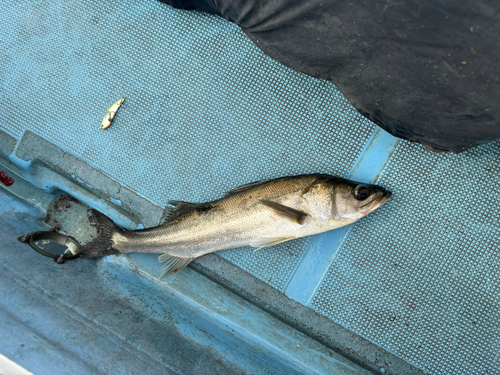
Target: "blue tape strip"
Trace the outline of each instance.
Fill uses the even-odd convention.
[[[309,245],[300,263],[296,269],[287,286],[285,292],[289,297],[305,305],[309,304],[313,296],[336,256],[338,250],[352,226],[347,226],[323,234],[312,237]],[[373,135],[370,141],[364,151],[360,156],[349,174],[349,178],[355,180],[370,183],[376,182],[381,173],[397,146],[399,139],[379,128]]]

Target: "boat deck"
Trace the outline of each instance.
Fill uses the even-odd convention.
[[[89,365],[99,357],[95,348],[114,347],[124,342],[141,352],[141,363],[147,363],[151,344],[159,354],[161,341],[154,338],[154,324],[161,321],[164,308],[196,344],[219,353],[220,372],[259,372],[231,350],[225,331],[213,346],[189,322],[189,312],[206,305],[207,322],[197,326],[202,330],[224,324],[223,311],[249,308],[252,316],[227,318],[245,332],[246,348],[263,349],[261,342],[273,342],[272,333],[258,325],[263,310],[279,329],[278,343],[255,365],[272,373],[315,372],[364,373],[364,368],[385,373],[400,373],[463,374],[492,374],[500,371],[498,325],[500,306],[498,277],[500,239],[498,187],[500,183],[500,142],[485,145],[461,154],[432,153],[421,146],[392,137],[359,114],[333,84],[293,71],[263,54],[238,27],[216,16],[176,10],[155,0],[136,2],[5,2],[0,27],[0,168],[42,189],[44,193],[30,193],[29,183],[17,182],[0,194],[5,207],[17,207],[33,194],[52,198],[62,191],[103,212],[130,229],[157,225],[169,200],[200,202],[216,199],[237,186],[259,180],[303,173],[326,173],[382,185],[394,193],[389,203],[352,226],[253,252],[250,248],[223,251],[195,262],[194,266],[163,282],[155,281],[161,270],[155,255],[141,254],[76,262],[60,267],[13,241],[20,233],[42,225],[41,212],[26,214],[33,225],[18,217],[2,237],[6,271],[0,284],[13,301],[2,306],[4,323],[14,319],[34,342],[53,333],[28,329],[24,320],[16,320],[17,306],[26,306],[39,328],[54,317],[31,299],[53,298],[58,292],[52,280],[55,271],[65,285],[77,283],[80,297],[92,294],[96,312],[110,307],[99,300],[116,301],[124,312],[128,301],[152,319],[137,323],[128,315],[125,328],[100,322],[103,331],[83,335],[78,345],[87,347],[77,359],[52,358],[62,363],[73,359],[81,374],[106,373],[105,358],[117,363],[127,356],[110,350],[96,368]],[[0,353],[36,373],[64,373],[49,371],[52,365],[36,355],[29,356],[8,340],[17,333],[1,328]],[[163,354],[154,357],[157,365],[176,373],[203,373],[203,367],[184,368]],[[103,131],[99,126],[107,109],[122,96],[126,99],[110,127]],[[73,330],[69,320],[54,332],[54,348],[66,346],[63,336]],[[84,302],[69,296],[62,311],[78,312]],[[279,295],[269,306],[257,292],[259,286]],[[206,294],[216,298],[210,288],[222,292],[226,299],[196,301]],[[115,373],[139,373],[127,360]],[[42,285],[50,291],[32,296],[22,291]],[[296,334],[307,350],[290,349]],[[292,310],[285,313],[278,306],[291,302]],[[155,302],[160,294],[176,302]],[[334,349],[358,364],[344,362]],[[117,294],[103,298],[103,287]],[[109,344],[91,343],[98,336]],[[92,292],[81,289],[89,281]],[[12,286],[15,277],[23,280]]]

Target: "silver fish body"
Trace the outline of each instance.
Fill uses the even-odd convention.
[[[118,227],[103,215],[93,210],[88,211],[90,220],[99,227],[100,236],[82,250],[85,257],[100,256],[115,253],[143,252],[150,253],[162,253],[160,260],[166,261],[164,277],[170,276],[199,256],[220,250],[248,246],[259,248],[273,245],[294,239],[320,233],[341,227],[357,220],[384,204],[390,197],[391,193],[379,186],[359,183],[328,175],[302,175],[258,182],[243,186],[232,191],[222,198],[212,202],[197,204],[181,202],[170,202],[175,208],[170,219],[165,224],[155,228],[135,231],[126,231]]]

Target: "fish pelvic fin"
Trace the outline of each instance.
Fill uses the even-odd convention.
[[[261,238],[257,238],[251,241],[249,245],[252,247],[255,247],[254,253],[261,249],[265,247],[273,246],[290,240],[295,239],[295,237],[263,237]]]
[[[106,255],[119,254],[120,252],[112,247],[112,236],[117,231],[123,231],[123,229],[119,228],[111,219],[96,210],[90,209],[87,213],[90,224],[97,227],[98,237],[88,243],[83,247],[81,249],[80,258],[86,258],[101,257]]]
[[[171,276],[179,271],[186,266],[196,258],[187,258],[172,256],[168,254],[164,254],[158,257],[159,262],[166,262],[162,266],[163,272],[159,279],[167,278]]]

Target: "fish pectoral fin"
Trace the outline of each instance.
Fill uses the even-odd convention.
[[[176,273],[180,270],[186,266],[196,258],[187,258],[172,256],[167,254],[163,254],[157,259],[161,262],[166,262],[162,266],[163,272],[159,279],[161,279],[169,277]]]
[[[308,214],[290,207],[281,204],[276,202],[266,200],[262,200],[261,203],[266,206],[272,209],[280,215],[285,218],[298,224],[303,224],[308,215]]]
[[[251,241],[249,245],[256,248],[254,251],[255,252],[265,247],[267,247],[279,244],[290,240],[295,239],[295,237],[261,237],[263,238],[258,238]]]

